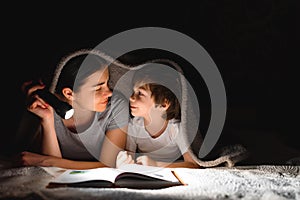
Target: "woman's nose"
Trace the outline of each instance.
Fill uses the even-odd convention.
[[[110,88],[108,87],[107,86],[104,92],[103,90],[103,96],[106,97],[111,97],[112,96],[112,92]]]

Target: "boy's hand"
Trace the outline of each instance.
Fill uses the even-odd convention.
[[[120,151],[117,156],[116,163],[116,168],[120,168],[122,165],[127,164],[134,164],[134,159],[133,161],[132,156],[127,153],[127,151]]]
[[[157,166],[157,162],[153,160],[147,156],[144,155],[142,156],[137,157],[136,162],[138,164],[150,166]]]

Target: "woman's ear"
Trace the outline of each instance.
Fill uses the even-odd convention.
[[[68,88],[63,88],[62,91],[62,93],[68,101],[73,101],[73,93],[72,89]]]

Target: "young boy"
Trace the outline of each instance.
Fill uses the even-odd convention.
[[[176,77],[169,77],[169,73],[165,71],[160,71],[151,64],[146,66],[135,72],[133,79],[133,93],[130,98],[130,109],[132,117],[128,127],[128,131],[126,149],[128,151],[120,151],[117,157],[116,168],[124,164],[133,163],[144,165],[164,167],[180,167],[199,168],[199,167],[188,152],[187,147],[185,146],[180,138],[180,118],[181,114],[180,109],[180,104],[175,94],[166,86],[161,83],[167,80],[173,84],[176,82]]]

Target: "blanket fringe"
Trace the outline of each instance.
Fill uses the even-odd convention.
[[[223,164],[227,167],[231,167],[235,166],[236,163],[241,161],[247,158],[249,154],[245,147],[239,144],[235,144],[237,145],[228,146],[224,148],[223,149],[221,154],[220,157],[217,158],[213,160],[204,161],[197,157],[191,149],[190,148],[189,152],[195,162],[201,167],[215,167],[220,165]]]

